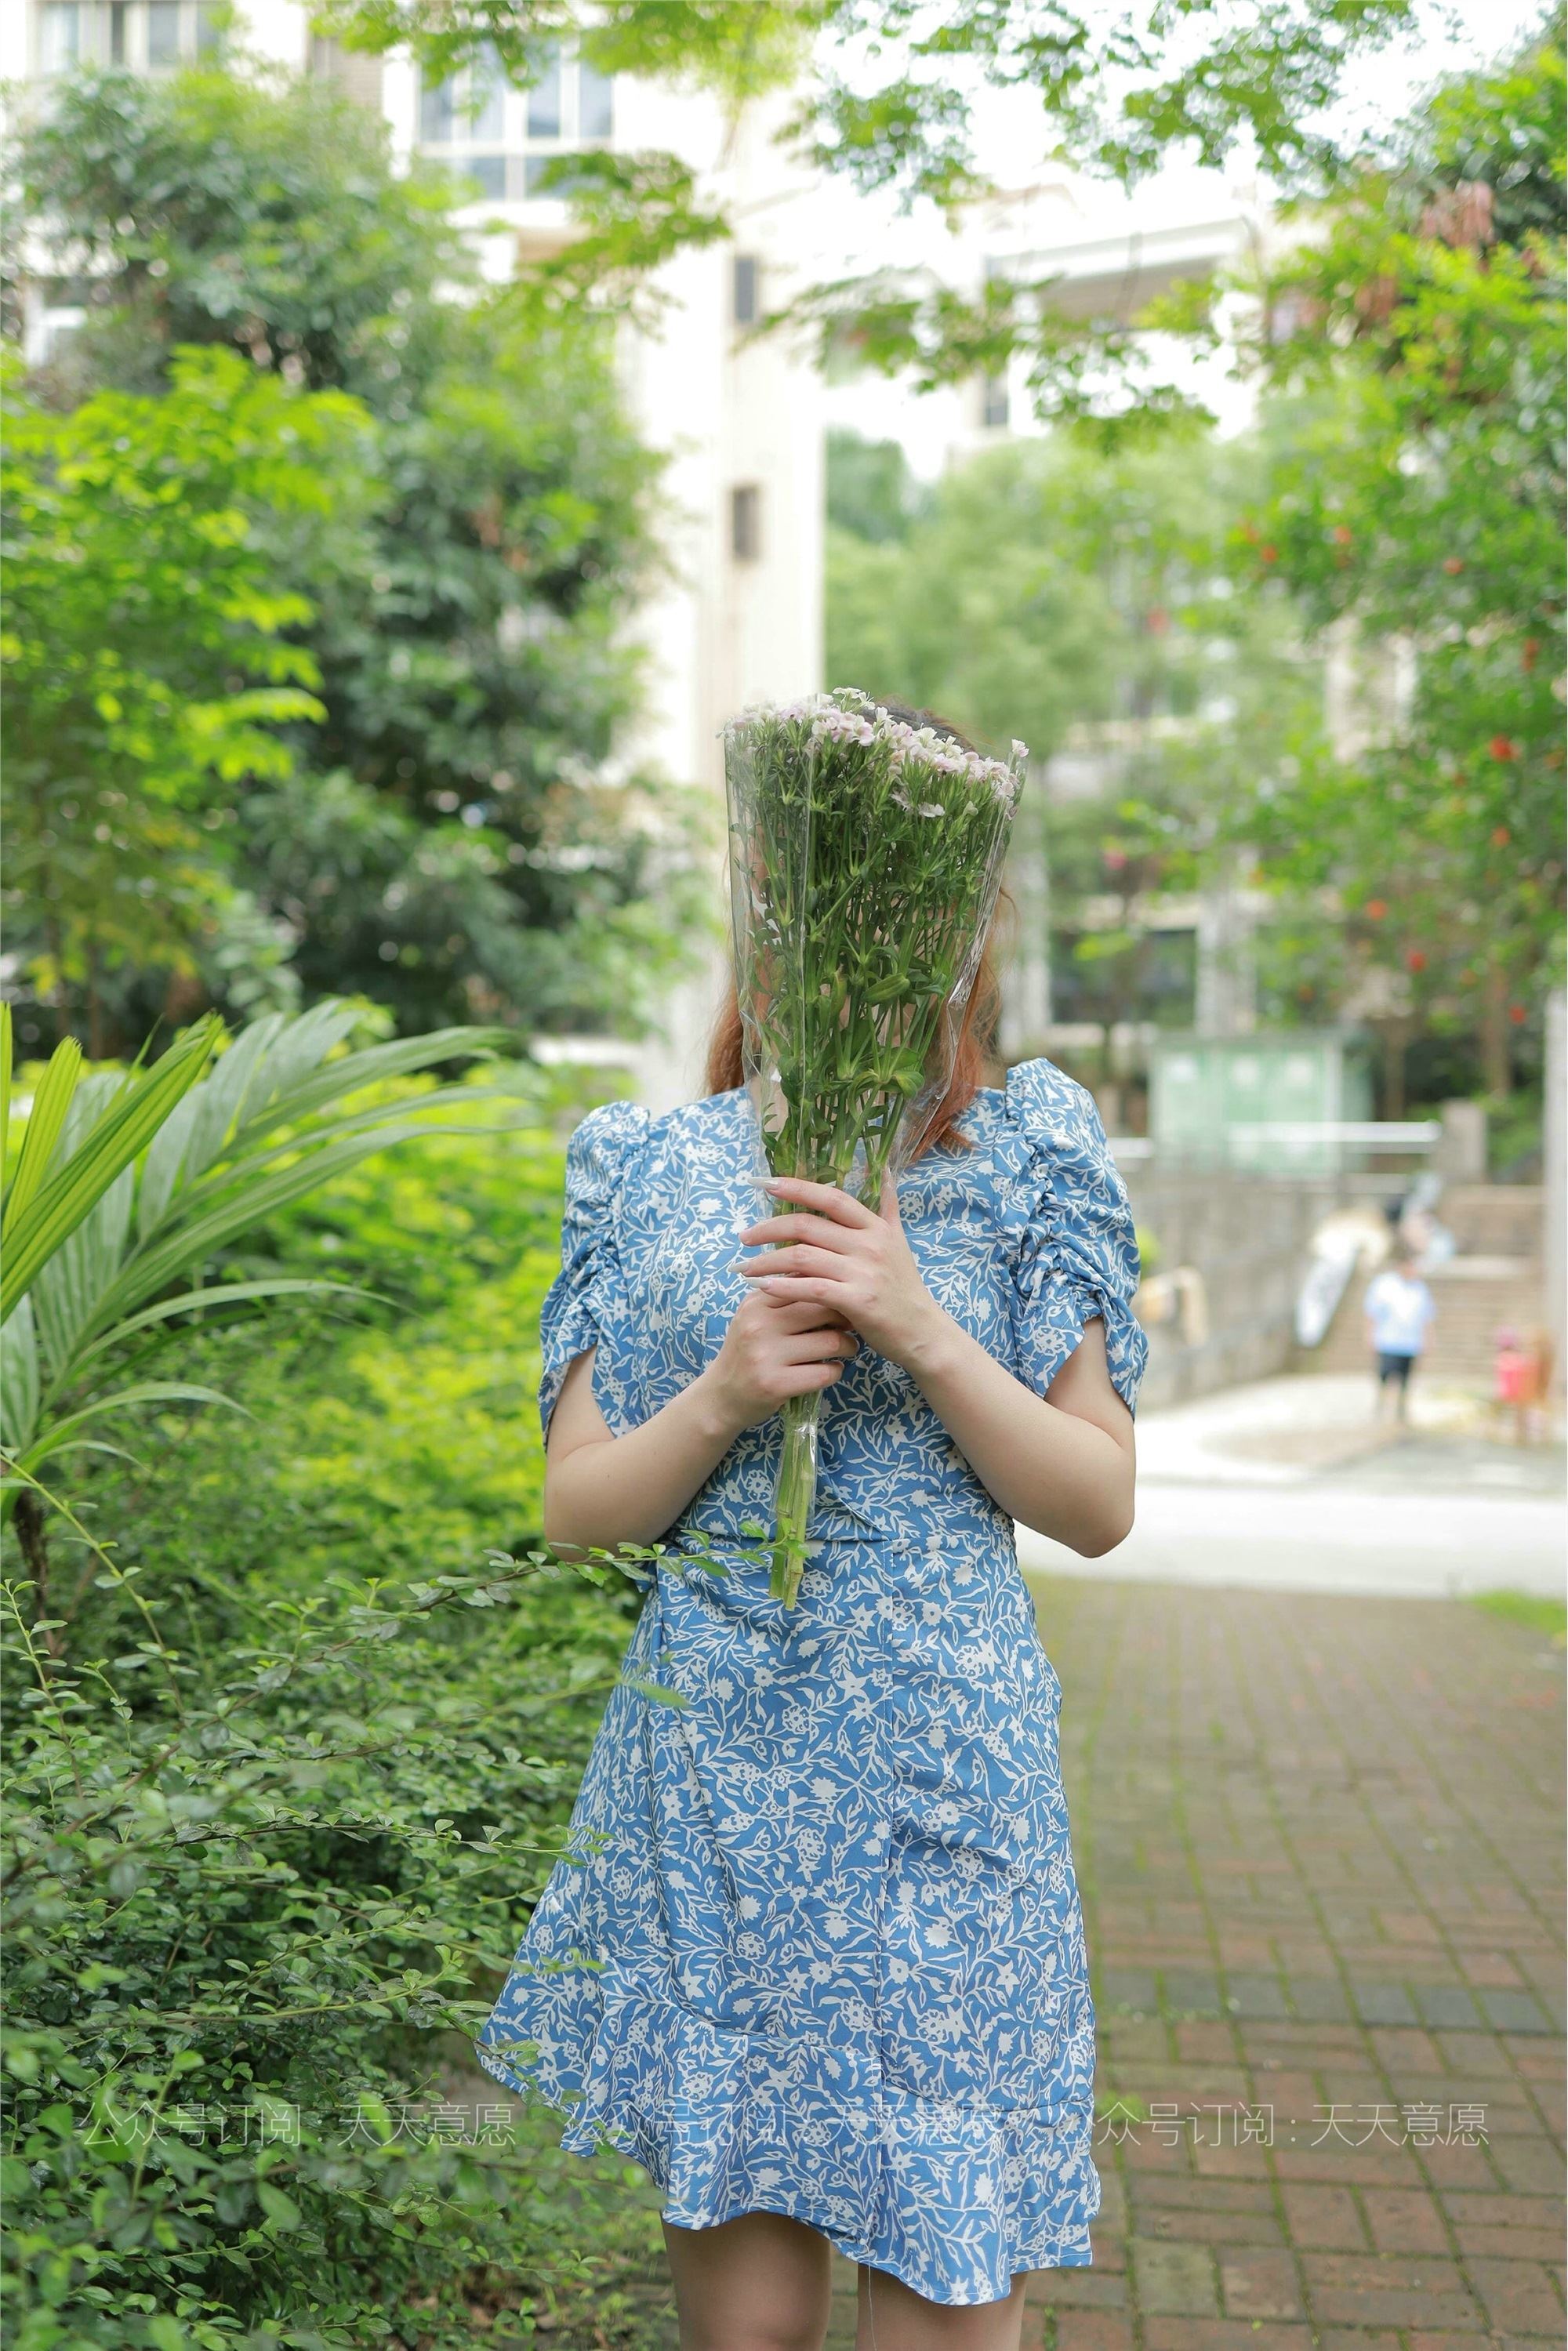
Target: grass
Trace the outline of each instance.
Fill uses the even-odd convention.
[[[1568,1645],[1568,1606],[1553,1599],[1501,1589],[1471,1595],[1469,1604],[1500,1619],[1552,1637],[1560,1646]]]

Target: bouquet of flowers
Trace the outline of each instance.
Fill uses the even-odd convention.
[[[736,977],[747,1076],[769,1172],[852,1187],[873,1207],[921,1147],[949,1084],[964,1014],[988,927],[1027,753],[1017,742],[1008,761],[987,758],[935,728],[911,726],[853,689],[840,689],[782,707],[748,710],[725,732]],[[807,1553],[806,1532],[816,1488],[820,1393],[787,1401],[775,1504],[771,1592],[792,1606]]]

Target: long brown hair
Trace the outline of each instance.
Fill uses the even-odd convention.
[[[978,1089],[998,1069],[998,1036],[1001,995],[996,960],[999,929],[1013,913],[1011,899],[1004,889],[998,894],[998,910],[984,942],[975,978],[958,1019],[956,1036],[946,1018],[939,1027],[928,1056],[927,1071],[934,1076],[951,1064],[946,1084],[929,1125],[922,1147],[967,1147],[969,1140],[958,1124]],[[737,1088],[745,1082],[744,1029],[733,970],[708,1042],[705,1076],[707,1092],[713,1095]],[[915,727],[929,726],[969,752],[977,747],[958,731],[936,715],[893,700],[880,705],[894,717]]]

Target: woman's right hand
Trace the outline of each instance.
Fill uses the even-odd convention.
[[[728,1326],[719,1354],[699,1377],[736,1434],[768,1419],[789,1397],[823,1391],[839,1378],[845,1360],[855,1355],[859,1342],[836,1315],[827,1315],[819,1304],[786,1302],[754,1292],[744,1300]]]

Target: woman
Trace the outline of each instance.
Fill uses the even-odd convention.
[[[878,2351],[1017,2351],[1028,2271],[1091,2260],[1093,2018],[1055,1744],[1059,1687],[1013,1554],[1015,1519],[1092,1557],[1121,1541],[1133,1521],[1133,1409],[1146,1346],[1129,1308],[1138,1268],[1129,1208],[1090,1096],[1044,1060],[1013,1068],[1001,1087],[978,1084],[996,989],[987,959],[931,1144],[877,1207],[830,1186],[779,1179],[766,1187],[788,1211],[771,1217],[755,1190],[755,1133],[733,998],[713,1038],[706,1099],[657,1119],[624,1102],[591,1113],[569,1150],[562,1270],[542,1312],[547,1540],[562,1549],[667,1544],[588,1765],[564,1861],[552,1873],[479,2047],[490,2073],[572,2112],[563,2146],[584,2153],[608,2137],[658,2181],[685,2351],[818,2351],[827,2321],[831,2247],[861,2264],[861,2343]],[[781,1401],[825,1388],[813,1554],[793,1611],[770,1599],[765,1547]]]

